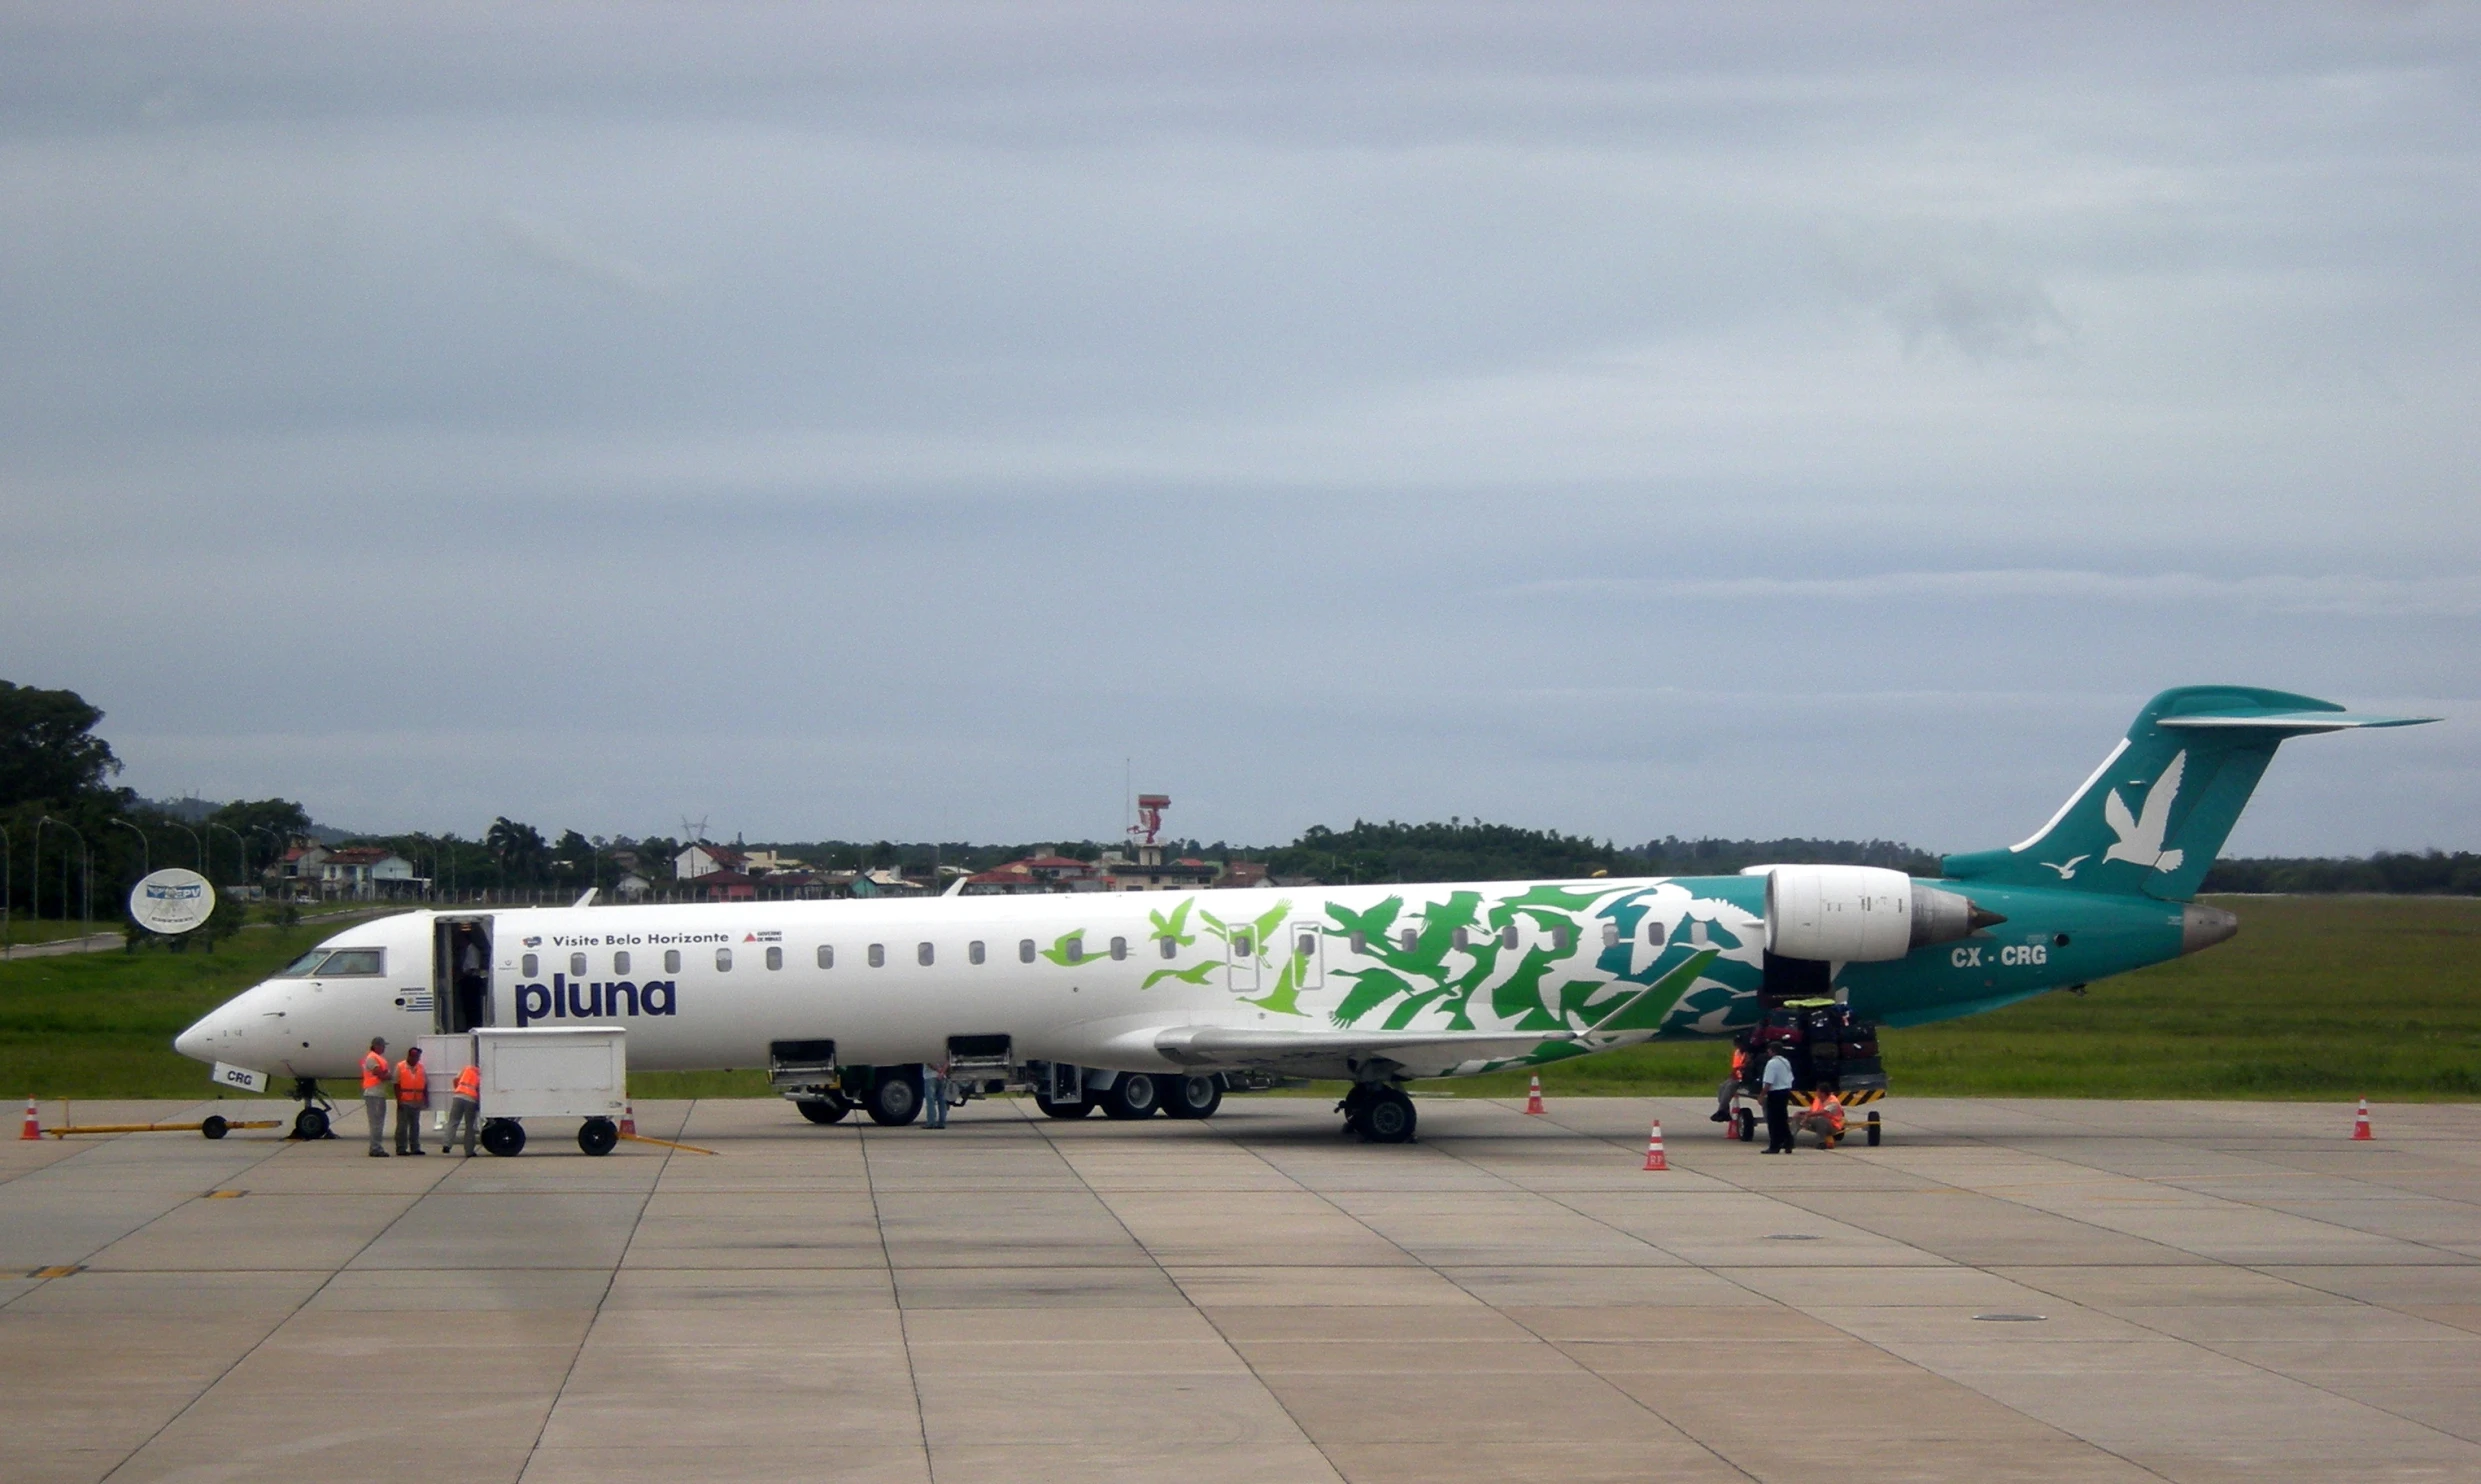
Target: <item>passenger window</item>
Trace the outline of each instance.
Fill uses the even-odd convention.
[[[1356,955],[1367,954],[1367,938],[1365,933],[1358,931],[1350,933],[1348,941],[1351,952]]]
[[[821,944],[816,951],[816,959],[817,967],[823,970],[832,969],[834,965],[834,948],[830,945]]]
[[[1519,946],[1519,928],[1512,923],[1503,927],[1499,934],[1500,944],[1504,949],[1513,950]]]
[[[1123,937],[1115,936],[1110,941],[1110,957],[1115,961],[1123,961],[1127,958],[1128,950],[1127,940]]]
[[[1295,950],[1296,956],[1304,958],[1310,957],[1316,952],[1317,936],[1314,932],[1302,932],[1296,936]]]
[[[1173,938],[1166,936],[1158,940],[1160,955],[1165,961],[1177,957],[1178,945]]]
[[[1620,941],[1620,931],[1618,923],[1612,919],[1604,919],[1602,926],[1602,943],[1605,948],[1616,947]]]
[[[1254,938],[1249,932],[1234,933],[1231,941],[1233,950],[1236,955],[1245,958],[1254,956]]]
[[[1650,945],[1657,948],[1666,946],[1668,939],[1668,930],[1660,920],[1649,918],[1647,925],[1647,940]]]
[[[583,980],[587,974],[586,955],[582,953],[574,953],[570,956],[569,967],[569,973],[572,978]]]
[[[1410,928],[1402,929],[1399,935],[1400,952],[1410,954],[1415,951],[1418,939],[1416,930]]]
[[[717,948],[715,955],[715,967],[720,972],[729,972],[732,967],[732,954],[730,948]]]
[[[874,943],[869,945],[867,952],[867,958],[870,967],[876,968],[885,967],[885,949],[883,944]]]
[[[677,950],[666,950],[664,957],[664,969],[666,973],[673,974],[680,973],[682,966],[682,954]],[[530,974],[534,971],[529,967],[526,973]],[[529,955],[529,965],[532,960]]]
[[[986,962],[986,953],[984,941],[974,940],[969,943],[968,955],[970,964],[981,965]]]
[[[539,977],[539,959],[537,954],[527,953],[521,957],[521,972],[524,977],[529,978]]]
[[[1064,943],[1064,956],[1070,964],[1081,963],[1084,956],[1084,951],[1081,937],[1070,937]]]
[[[615,952],[613,973],[617,976],[625,976],[630,972],[631,956],[626,950]]]
[[[931,942],[925,941],[917,944],[917,963],[922,966],[931,966],[934,961],[934,947]]]
[[[1020,962],[1030,964],[1036,960],[1036,942],[1031,939],[1025,939],[1020,941],[1019,950]]]
[[[1458,950],[1467,950],[1470,945],[1470,934],[1466,928],[1458,927],[1452,932],[1452,943],[1454,948]]]
[[[779,946],[771,946],[766,949],[765,958],[766,968],[772,971],[782,970],[783,964],[783,949]]]

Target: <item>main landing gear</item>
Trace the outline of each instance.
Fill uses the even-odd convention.
[[[1345,1115],[1344,1132],[1360,1134],[1366,1141],[1378,1143],[1405,1143],[1413,1140],[1417,1126],[1417,1114],[1410,1097],[1399,1088],[1388,1084],[1361,1083],[1356,1085],[1336,1107]]]
[[[840,1091],[829,1090],[822,1097],[801,1099],[796,1102],[796,1107],[805,1119],[815,1124],[826,1125],[837,1123],[847,1116],[854,1106]]]

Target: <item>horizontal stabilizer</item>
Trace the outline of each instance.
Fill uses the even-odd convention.
[[[2156,724],[2163,728],[2178,730],[2253,728],[2301,735],[2353,728],[2384,728],[2428,724],[2440,718],[2383,716],[2335,711],[2281,711],[2269,709],[2261,712],[2233,711],[2199,715],[2162,717]]]

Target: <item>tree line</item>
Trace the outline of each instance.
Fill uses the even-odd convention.
[[[222,886],[261,883],[268,868],[315,828],[303,804],[279,798],[225,803],[197,819],[185,819],[111,783],[123,766],[96,728],[105,714],[71,690],[49,690],[0,681],[0,900],[12,916],[124,920],[126,892],[147,869],[182,864]],[[1634,845],[1453,817],[1445,823],[1355,822],[1346,830],[1314,825],[1289,844],[1265,848],[1166,840],[1166,857],[1262,861],[1275,880],[1326,884],[1725,874],[1769,861],[1869,864],[1935,877],[1939,857],[1916,846],[1883,840],[1659,838]],[[399,853],[443,897],[516,890],[611,891],[632,871],[657,886],[669,883],[683,841],[666,836],[602,838],[566,828],[553,834],[501,815],[474,838],[420,832],[355,838]],[[2252,858],[2217,861],[2203,883],[2206,892],[2481,894],[2481,854],[2430,850],[2347,858]],[[927,869],[937,863],[982,871],[1042,849],[1093,862],[1107,847],[1092,840],[1006,845],[881,840],[788,842],[766,846],[822,870]],[[227,894],[210,933],[238,925],[240,905]]]

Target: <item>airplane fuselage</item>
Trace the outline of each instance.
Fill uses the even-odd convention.
[[[291,1077],[346,1078],[373,1035],[401,1046],[440,1027],[450,976],[434,972],[435,923],[442,918],[488,919],[492,947],[481,1023],[501,1027],[594,1023],[626,1026],[631,1067],[647,1071],[766,1067],[773,1043],[831,1040],[848,1066],[937,1062],[953,1036],[1007,1036],[1014,1059],[1133,1071],[1253,1065],[1251,1058],[1168,1057],[1157,1041],[1169,1029],[1204,1027],[1265,1037],[1292,1031],[1495,1033],[1518,1040],[1477,1055],[1452,1047],[1399,1057],[1401,1076],[1454,1076],[1548,1062],[1651,1039],[1726,1036],[1757,1019],[1768,974],[1763,878],[1733,876],[1235,890],[418,911],[353,925],[322,948],[377,950],[265,981],[196,1024],[176,1043],[184,1054]],[[1903,1026],[1965,1014],[2141,967],[2201,945],[2201,909],[2144,898],[1943,880],[1923,884],[1966,894],[2005,923],[1887,961],[1824,964],[1824,979],[1864,1018]],[[1327,1064],[1292,1056],[1285,1071],[1352,1076],[1341,1052]]]

